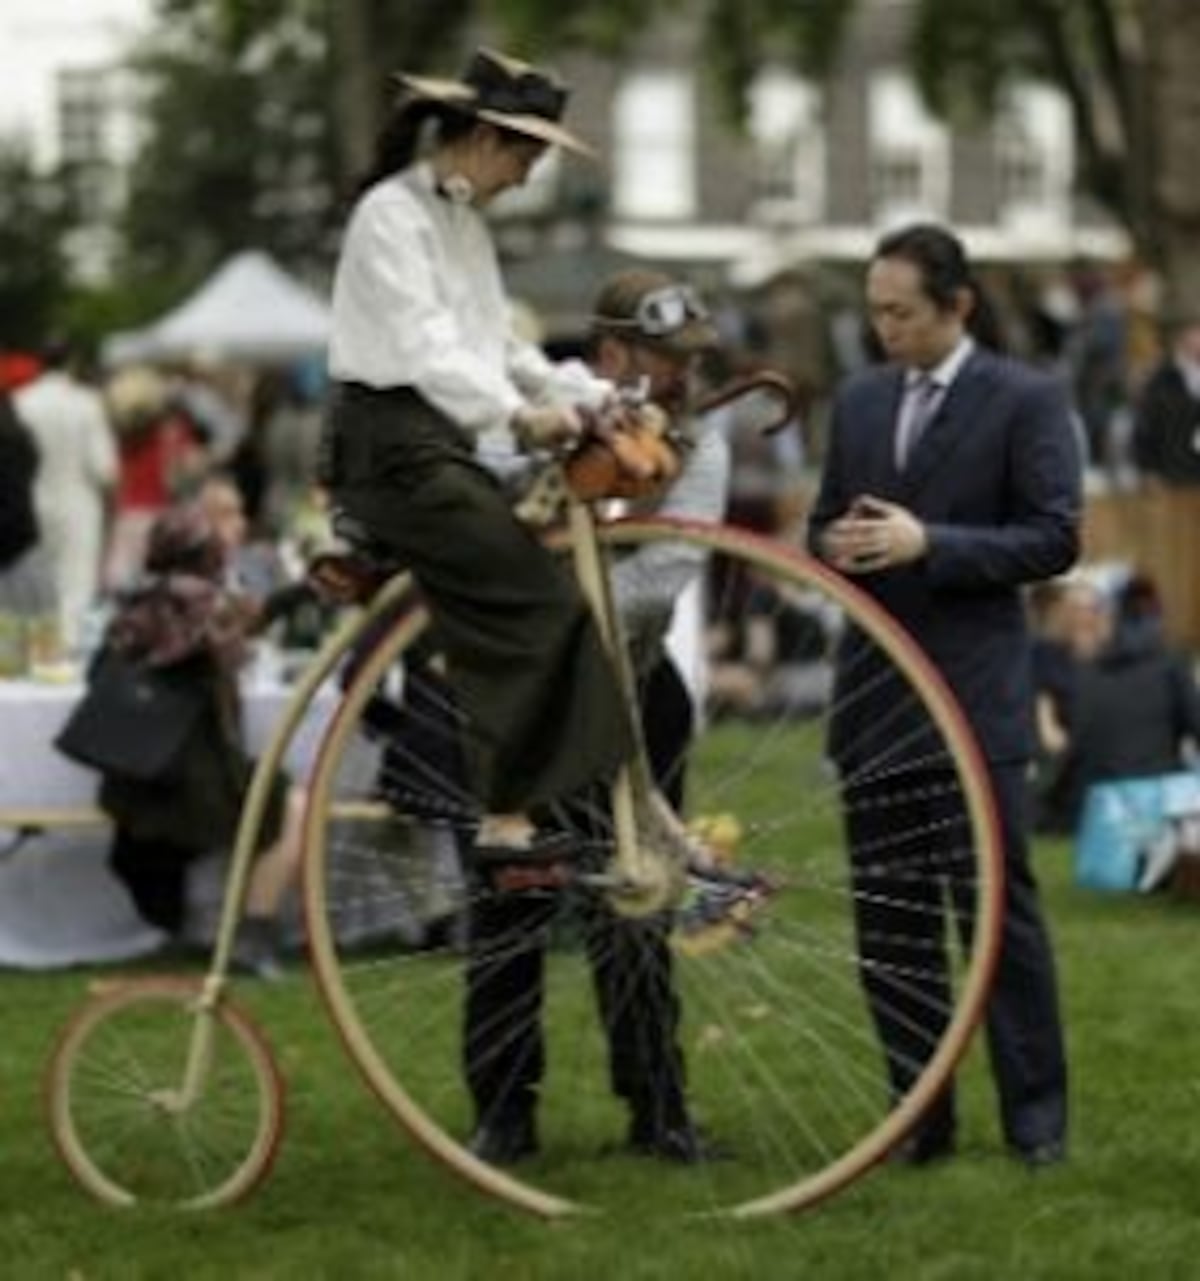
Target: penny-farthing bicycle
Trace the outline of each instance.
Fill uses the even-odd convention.
[[[404,893],[412,878],[405,833],[433,825],[470,834],[477,812],[460,775],[436,767],[443,753],[381,752],[374,708],[382,688],[441,667],[427,616],[407,574],[395,573],[344,619],[298,684],[251,788],[236,843],[212,965],[203,980],[155,978],[114,987],[82,1006],[62,1033],[48,1071],[48,1103],[54,1140],[71,1173],[90,1193],[113,1205],[221,1206],[248,1193],[266,1176],[282,1134],[282,1085],[264,1038],[230,998],[229,957],[270,781],[313,696],[334,673],[343,672],[344,691],[309,780],[304,898],[313,974],[346,1050],[380,1101],[426,1151],[487,1193],[543,1217],[600,1209],[751,1216],[801,1209],[827,1197],[881,1160],[931,1103],[964,1050],[985,998],[998,940],[1002,866],[991,799],[975,745],[945,685],[907,635],[859,589],[801,552],[728,527],[637,518],[610,520],[561,485],[564,518],[550,535],[594,605],[634,714],[640,666],[613,602],[612,575],[633,556],[652,572],[656,557],[686,551],[721,570],[707,575],[708,601],[695,635],[743,637],[734,674],[754,679],[752,699],[735,694],[722,664],[697,663],[679,812],[663,801],[642,748],[607,800],[590,810],[586,851],[559,880],[499,888],[494,880],[468,874],[466,894],[541,896],[536,928],[489,941],[497,956],[535,945],[545,956],[541,1005],[519,993],[470,1053],[501,1056],[526,1019],[538,1019],[547,1064],[539,1088],[540,1150],[512,1167],[489,1165],[466,1147],[473,1116],[464,1077],[464,960],[459,947],[417,950],[392,937],[357,938],[344,927],[359,900]],[[867,975],[856,932],[856,896],[871,892],[852,876],[844,823],[852,782],[831,767],[825,749],[831,720],[858,698],[884,704],[893,710],[871,726],[872,753],[860,754],[859,775],[894,775],[897,798],[928,797],[929,826],[891,832],[874,852],[901,921],[933,900],[952,901],[966,923],[964,952],[921,1021],[926,1041],[900,1098],[890,1087],[863,980],[910,1010],[914,992],[930,991],[919,948],[907,964]],[[627,974],[666,940],[690,1110],[729,1148],[728,1158],[685,1167],[632,1154],[621,1144],[627,1117],[611,1088],[609,1055],[592,991],[598,949],[623,948]],[[426,735],[469,743],[474,727],[448,695],[436,707],[422,699]],[[868,639],[873,661],[830,684],[834,653],[851,636]],[[777,648],[774,662],[758,651],[764,636]],[[915,773],[888,762],[919,762]]]

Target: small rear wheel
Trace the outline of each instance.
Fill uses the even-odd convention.
[[[206,1209],[228,1204],[247,1196],[269,1172],[283,1131],[283,1085],[265,1038],[245,1014],[223,999],[207,1011],[200,1005],[201,983],[163,978],[123,984],[92,998],[69,1020],[51,1057],[47,1075],[49,1122],[57,1150],[74,1178],[96,1199],[113,1206],[154,1204],[186,1209]],[[189,1060],[199,1046],[198,1069],[188,1083]]]

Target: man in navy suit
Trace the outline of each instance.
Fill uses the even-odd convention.
[[[853,578],[908,629],[956,695],[982,750],[997,801],[1007,884],[999,963],[988,1007],[988,1037],[1005,1139],[1014,1155],[1033,1167],[1059,1162],[1066,1153],[1066,1071],[1053,957],[1029,863],[1027,768],[1033,746],[1030,650],[1020,588],[1065,571],[1077,557],[1081,500],[1081,460],[1063,394],[1051,379],[981,346],[970,334],[978,297],[961,243],[945,228],[921,223],[887,235],[878,245],[866,276],[870,322],[887,362],[853,377],[838,391],[819,496],[811,516],[810,545],[830,565]],[[955,788],[947,788],[949,762],[937,757],[931,723],[902,698],[883,656],[863,635],[851,632],[841,646],[830,752],[840,770],[855,892],[860,971],[897,1098],[915,1082],[948,1021],[951,1002],[944,931],[947,897],[956,901],[959,929],[971,929],[970,888],[955,880]],[[954,1153],[955,1108],[952,1088],[945,1091],[893,1157],[920,1165]],[[943,875],[904,879],[913,859]]]

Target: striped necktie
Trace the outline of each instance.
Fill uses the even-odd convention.
[[[904,471],[920,439],[934,416],[940,403],[941,385],[929,374],[921,373],[908,382],[903,409],[897,432],[895,453],[897,470]]]

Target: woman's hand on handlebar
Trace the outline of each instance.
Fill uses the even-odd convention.
[[[641,402],[635,403],[627,399],[615,396],[608,399],[596,408],[585,411],[585,436],[610,442],[614,434],[635,429],[639,423],[642,406]]]
[[[520,445],[526,449],[557,449],[577,442],[584,433],[585,423],[582,415],[575,407],[568,405],[525,405],[515,412],[511,420],[511,427]]]

